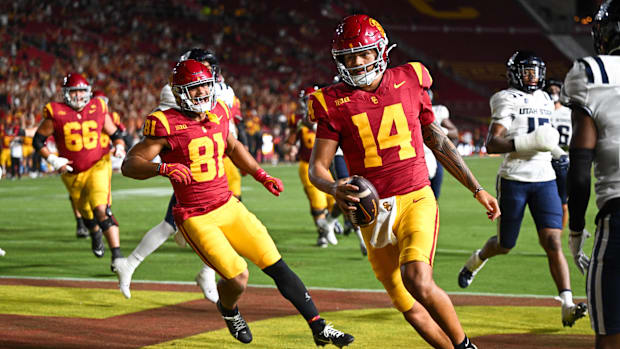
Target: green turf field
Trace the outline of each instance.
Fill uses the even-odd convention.
[[[109,250],[103,259],[95,259],[90,250],[90,241],[75,239],[75,225],[65,189],[57,175],[45,178],[33,179],[25,178],[18,181],[0,180],[0,247],[7,251],[7,256],[0,258],[0,276],[19,276],[117,279],[109,270]],[[266,225],[288,264],[296,271],[309,287],[381,289],[381,285],[375,280],[369,264],[359,251],[357,239],[354,235],[341,238],[339,245],[321,249],[314,246],[317,236],[309,212],[309,207],[298,178],[296,165],[283,165],[275,167],[264,167],[273,175],[283,179],[285,192],[276,199],[250,177],[243,178],[243,201]],[[496,224],[488,221],[482,208],[467,190],[458,183],[446,172],[440,201],[441,225],[435,265],[435,278],[439,285],[449,292],[462,291],[456,283],[456,275],[473,250],[480,247],[496,230]],[[532,220],[527,212],[517,246],[508,256],[498,256],[488,263],[467,292],[483,293],[555,295],[556,290],[549,274],[546,257],[538,243]],[[121,225],[121,244],[124,254],[128,255],[148,229],[162,220],[172,190],[166,178],[160,177],[144,181],[131,180],[116,173],[113,178],[113,210]],[[188,248],[180,248],[171,239],[144,262],[134,275],[134,280],[192,281],[200,266],[199,258]],[[468,158],[467,162],[485,188],[494,194],[495,176],[501,158]],[[584,278],[574,267],[565,235],[563,243],[571,271],[573,291],[576,296],[585,296]],[[254,266],[250,266],[250,284],[271,284],[271,280]],[[588,213],[587,226],[590,231],[594,230],[593,219],[596,209],[592,200]],[[589,255],[592,243],[590,238],[584,249]]]

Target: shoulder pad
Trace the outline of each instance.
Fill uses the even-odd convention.
[[[513,115],[515,106],[518,101],[520,96],[512,91],[508,90],[503,90],[496,93],[491,97],[490,102],[490,106],[493,119],[499,119]]]
[[[570,108],[577,106],[588,111],[588,109],[585,109],[588,90],[587,84],[594,82],[594,78],[592,68],[588,62],[583,59],[579,59],[574,62],[572,67],[566,76],[560,95],[560,100],[562,104]]]
[[[157,111],[147,116],[144,124],[143,133],[144,136],[163,137],[169,136],[171,133],[170,125],[167,117],[165,113],[161,111]]]
[[[99,103],[104,113],[108,113],[108,107],[104,100],[101,98],[94,98],[94,99],[98,100]]]
[[[408,64],[411,66],[417,77],[419,84],[422,88],[427,89],[431,86],[433,81],[431,76],[427,69],[422,63],[418,62],[409,62]]]
[[[52,103],[47,103],[44,108],[43,113],[43,117],[53,119],[54,117],[54,112],[53,108]]]
[[[307,106],[308,110],[308,119],[312,122],[316,122],[320,119],[328,116],[328,110],[323,91],[323,89],[318,89],[320,90],[315,91],[309,95]]]
[[[225,116],[226,116],[226,120],[230,120],[230,108],[227,103],[226,103],[223,101],[218,99],[217,101],[217,105],[218,104],[223,108]]]

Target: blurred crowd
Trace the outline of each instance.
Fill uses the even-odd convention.
[[[61,101],[60,88],[62,77],[73,70],[86,76],[95,90],[100,90],[108,97],[110,109],[117,112],[126,128],[129,147],[138,139],[144,117],[158,104],[160,89],[167,83],[172,67],[181,54],[194,46],[213,50],[218,56],[226,83],[232,87],[240,100],[243,119],[238,126],[247,132],[251,153],[261,159],[291,161],[280,149],[279,144],[286,137],[288,116],[298,111],[298,92],[312,83],[330,83],[335,72],[328,45],[335,21],[343,15],[355,11],[355,1],[343,6],[330,0],[295,3],[277,0],[269,3],[245,0],[218,1],[214,0],[192,0],[111,2],[103,0],[58,0],[51,2],[28,0],[16,0],[0,2],[0,134],[3,138],[0,147],[8,149],[20,130],[34,129],[40,121],[43,107],[50,101]]]

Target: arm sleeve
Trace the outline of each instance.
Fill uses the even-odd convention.
[[[591,175],[591,167],[594,155],[594,150],[590,149],[571,149],[569,154],[570,160],[567,182],[569,201],[568,199],[569,221],[569,228],[574,231],[582,231],[585,226],[585,215],[590,197]]]

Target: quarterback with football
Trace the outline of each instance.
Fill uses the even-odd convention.
[[[229,190],[223,163],[225,153],[238,168],[251,175],[274,195],[279,196],[283,189],[282,180],[268,175],[229,130],[230,111],[226,104],[214,98],[214,78],[211,70],[199,62],[190,59],[177,63],[173,71],[171,87],[179,110],[173,108],[163,111],[156,111],[147,116],[144,129],[145,138],[130,150],[122,166],[122,171],[125,176],[137,179],[145,179],[160,175],[169,177],[178,203],[173,208],[175,223],[187,242],[202,260],[220,274],[221,278],[217,285],[219,296],[217,307],[225,321],[231,335],[241,342],[248,343],[252,341],[252,335],[237,306],[238,301],[246,288],[249,275],[245,258],[253,263],[274,280],[280,293],[293,304],[306,321],[311,329],[315,343],[320,345],[333,344],[341,347],[353,342],[353,337],[334,328],[321,318],[304,284],[283,260],[266,228]],[[151,162],[158,154],[163,162],[158,164]]]
[[[422,63],[412,62],[387,70],[389,48],[387,34],[376,20],[365,15],[354,15],[345,18],[337,27],[332,46],[332,53],[342,82],[323,88],[311,94],[308,103],[308,118],[318,123],[316,139],[310,162],[310,179],[317,188],[334,196],[345,214],[353,211],[359,199],[353,194],[360,188],[348,183],[350,177],[334,181],[328,170],[339,145],[342,149],[350,174],[364,177],[375,187],[381,200],[377,217],[373,223],[361,228],[368,252],[368,258],[377,278],[383,285],[394,305],[429,344],[437,348],[475,348],[465,334],[449,297],[433,280],[433,264],[439,224],[438,207],[430,183],[424,156],[423,143],[427,145],[447,170],[469,189],[486,210],[489,218],[496,219],[500,214],[496,199],[481,188],[452,143],[434,120],[430,99],[427,92],[433,81]]]

